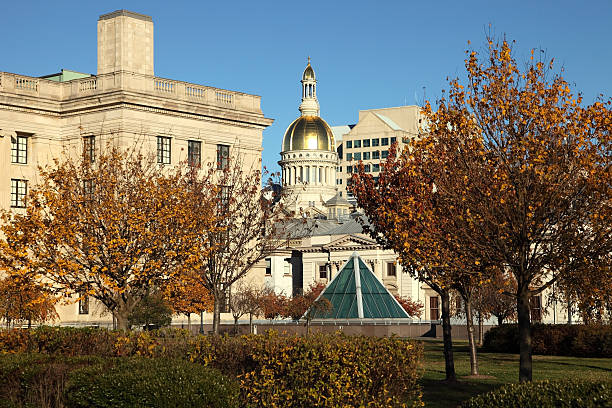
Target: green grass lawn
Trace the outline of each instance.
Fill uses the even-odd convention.
[[[455,368],[458,379],[458,383],[450,385],[443,382],[445,376],[444,365],[443,346],[441,341],[425,341],[424,372],[421,382],[424,394],[423,399],[427,407],[455,407],[463,401],[475,395],[487,392],[504,384],[518,382],[518,372],[519,356],[514,354],[486,353],[478,351],[479,374],[491,378],[461,378],[470,375],[470,367],[467,341],[460,341],[454,342],[454,349]],[[533,377],[534,381],[547,379],[551,380],[564,379],[602,380],[612,381],[612,359],[600,358],[585,358],[546,356],[533,356]]]

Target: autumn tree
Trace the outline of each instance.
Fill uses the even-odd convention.
[[[164,297],[168,302],[174,313],[186,316],[188,321],[188,330],[191,334],[191,313],[211,312],[213,309],[213,300],[210,293],[198,278],[194,271],[185,270],[180,274],[175,276],[166,286],[164,292]]]
[[[195,270],[204,287],[209,290],[214,300],[213,317],[213,332],[218,335],[221,307],[221,303],[230,298],[231,287],[264,259],[284,244],[289,232],[285,227],[286,213],[277,195],[264,193],[262,189],[262,172],[259,167],[261,163],[257,161],[250,166],[239,157],[226,157],[212,166],[212,177],[200,180],[191,180],[185,186],[191,193],[195,207],[200,203],[199,195],[206,198],[212,188],[217,190],[216,204],[213,209],[214,228],[201,228],[200,251],[185,267]],[[194,217],[200,218],[198,209],[193,208]]]
[[[245,315],[249,315],[249,325],[250,333],[253,333],[253,317],[264,313],[266,305],[265,299],[269,294],[273,293],[271,289],[264,286],[260,287],[252,283],[246,283],[243,281],[239,281],[232,293],[230,301],[230,308],[236,324],[239,318]]]
[[[453,237],[458,227],[454,210],[438,206],[439,196],[433,182],[432,175],[421,171],[428,156],[414,154],[409,150],[403,150],[398,156],[395,144],[390,150],[388,159],[383,165],[377,181],[360,166],[359,172],[352,177],[352,190],[356,196],[358,204],[364,211],[368,221],[364,226],[366,231],[382,245],[386,248],[392,249],[397,253],[404,270],[433,289],[441,298],[442,320],[446,378],[447,382],[456,380],[452,347],[452,337],[450,319],[450,296],[452,291],[463,287],[463,293],[466,297],[471,294],[471,286],[480,274],[481,265],[476,264],[471,255],[465,256],[456,251],[456,242]],[[472,340],[471,355],[472,369],[476,371],[476,354]]]
[[[193,229],[191,201],[186,191],[180,188],[183,172],[162,167],[140,152],[108,145],[93,161],[90,157],[75,158],[69,155],[55,160],[54,164],[40,169],[40,181],[27,197],[25,213],[9,214],[10,222],[1,226],[4,234],[3,254],[4,264],[10,269],[24,268],[40,274],[53,285],[54,290],[66,296],[89,295],[102,303],[115,317],[120,329],[128,329],[128,317],[134,308],[149,292],[150,288],[161,288],[177,273],[178,267],[193,255]],[[208,196],[201,196],[198,211],[213,223],[214,217],[210,210],[213,200]]]
[[[160,291],[151,290],[150,292],[143,297],[133,308],[128,317],[128,324],[130,327],[135,326],[141,326],[146,330],[153,328],[165,327],[170,325],[172,321],[172,315],[173,311],[168,301]]]
[[[420,317],[422,314],[424,306],[420,301],[414,301],[410,298],[401,297],[398,295],[394,295],[395,298],[402,307],[410,317]]]
[[[485,319],[494,316],[497,320],[497,324],[501,325],[507,320],[513,320],[516,316],[517,309],[516,304],[516,297],[512,295],[516,290],[516,282],[513,276],[498,269],[490,271],[489,278],[478,287],[474,299],[474,309]]]
[[[429,132],[411,146],[415,155],[428,158],[422,165],[432,178],[439,199],[437,204],[455,213],[457,220],[465,226],[463,232],[452,235],[459,257],[469,257],[512,274],[517,283],[513,295],[516,299],[520,341],[519,381],[532,380],[532,362],[530,298],[538,295],[555,283],[579,299],[583,284],[588,278],[589,287],[599,287],[605,294],[610,292],[610,254],[612,250],[612,207],[611,134],[612,126],[611,101],[599,100],[588,106],[583,106],[582,95],[573,94],[567,81],[554,69],[553,62],[544,60],[543,53],[532,51],[532,57],[525,65],[519,64],[513,54],[512,43],[505,40],[498,42],[488,39],[488,49],[483,58],[474,49],[467,52],[465,81],[451,80],[449,93],[438,101],[436,109],[425,106]]]
[[[4,318],[7,328],[12,324],[20,322],[27,322],[29,328],[33,322],[45,322],[52,321],[58,318],[55,306],[58,300],[44,285],[24,278],[9,275],[0,280],[0,318]]]

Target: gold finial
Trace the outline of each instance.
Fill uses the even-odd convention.
[[[310,65],[310,60],[311,60],[310,56],[308,56],[308,65]]]

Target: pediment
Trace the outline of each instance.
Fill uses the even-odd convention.
[[[364,248],[378,247],[378,243],[373,239],[369,237],[365,236],[353,235],[345,235],[323,246],[327,250],[356,250]]]

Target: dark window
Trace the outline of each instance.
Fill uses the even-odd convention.
[[[347,153],[346,156],[346,160],[348,161],[352,160],[352,153]]]
[[[532,296],[530,299],[530,303],[531,321],[534,322],[541,322],[542,318],[541,296],[539,295],[537,296]]]
[[[375,159],[380,159],[380,151],[373,151],[372,154],[372,158]]]
[[[28,137],[23,135],[17,134],[17,137],[11,137],[11,163],[27,164],[27,143]]]
[[[346,141],[346,148],[352,148],[352,141]]]
[[[353,169],[353,167],[351,166],[347,166],[346,169],[347,173],[352,173]]]
[[[157,163],[164,164],[171,164],[171,141],[170,137],[157,136]]]
[[[382,138],[381,141],[381,145],[384,146],[385,146],[389,145],[389,139],[387,138]]]
[[[375,184],[378,183],[379,179],[379,177],[374,177],[373,179]]]
[[[439,320],[439,301],[438,297],[430,297],[430,320]]]
[[[363,152],[363,160],[369,160],[370,158],[370,152]]]
[[[85,314],[89,314],[89,296],[86,294],[82,294],[80,300],[79,298],[78,307],[78,313],[81,315]]]
[[[365,165],[364,166],[364,172],[369,173],[371,171],[370,166],[371,165],[367,164]]]
[[[227,145],[217,145],[217,169],[225,169],[228,167],[229,163],[229,146]]]
[[[370,139],[364,139],[363,142],[363,147],[370,147]]]
[[[381,158],[383,159],[387,159],[389,154],[388,150],[384,150],[383,152],[382,150]]]
[[[11,181],[11,207],[18,208],[25,208],[25,200],[27,193],[27,180],[13,179]]]
[[[396,275],[396,264],[393,262],[388,262],[387,265],[387,276],[391,277],[395,277]]]
[[[220,187],[219,196],[219,204],[221,209],[225,211],[227,211],[229,207],[230,201],[230,190],[231,190],[230,186],[222,186]]]
[[[95,162],[96,155],[95,148],[95,136],[87,136],[83,137],[83,159],[92,163]]]
[[[195,167],[199,167],[201,164],[201,141],[196,141],[188,140],[188,165]]]
[[[354,143],[354,148],[360,148],[361,146],[361,140],[355,140]]]
[[[265,275],[267,276],[271,276],[272,273],[271,268],[271,258],[267,258],[265,259],[266,263],[266,268]]]
[[[377,138],[373,139],[372,140],[372,144],[371,142],[372,147],[373,147],[379,146],[379,139]]]
[[[325,265],[319,265],[319,278],[322,279],[326,279],[328,278],[327,273],[327,266]]]
[[[343,159],[343,154],[342,153],[338,153],[338,157],[340,161],[341,160]]]
[[[361,159],[361,153],[359,152],[355,152],[353,156],[356,161],[362,160]]]
[[[371,171],[375,172],[379,172],[380,170],[380,165],[378,164],[373,164],[373,170]]]
[[[391,137],[390,139],[390,143],[392,144],[396,143],[396,139],[397,141],[396,137]]]

